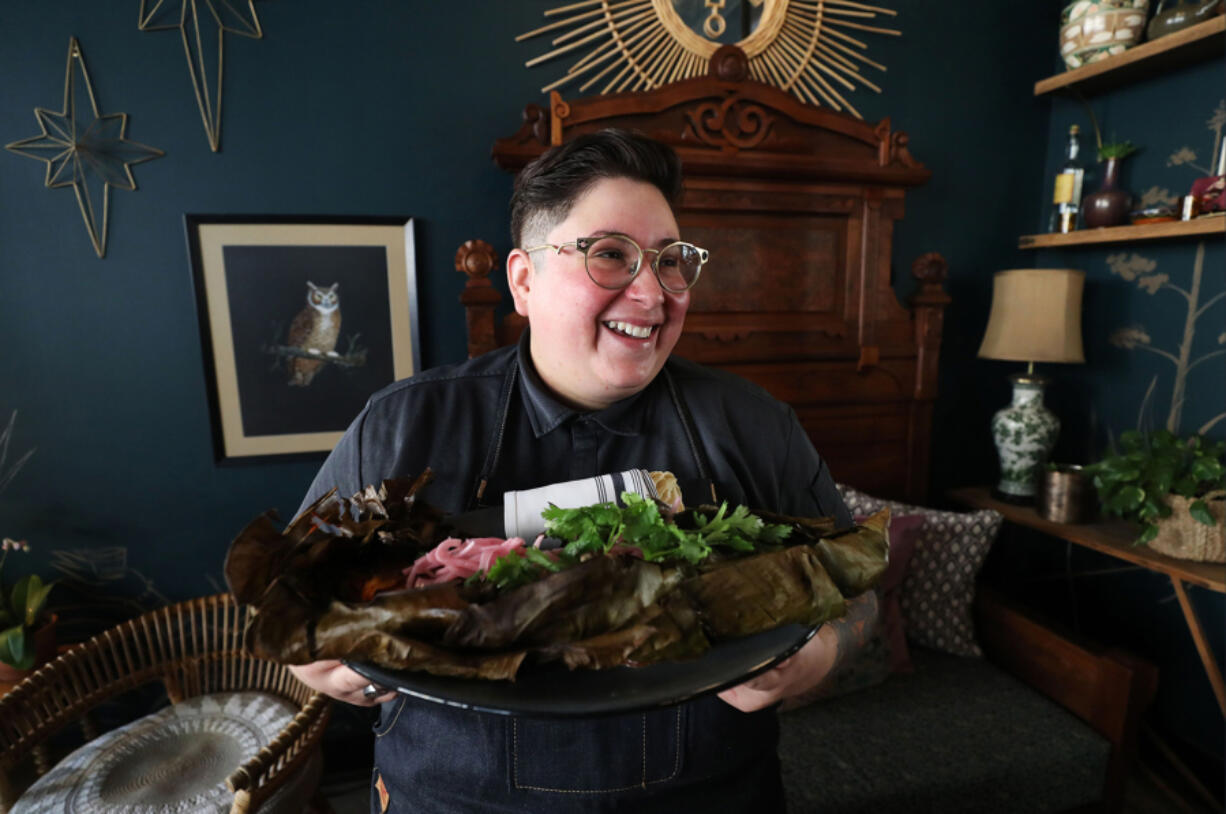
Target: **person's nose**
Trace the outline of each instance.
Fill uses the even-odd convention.
[[[626,290],[626,294],[632,299],[645,305],[652,306],[664,302],[666,292],[662,287],[651,263],[653,256],[649,254],[645,254],[639,271]]]

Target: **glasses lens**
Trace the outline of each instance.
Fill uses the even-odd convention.
[[[674,291],[682,291],[691,286],[697,278],[702,265],[699,249],[689,243],[675,243],[663,249],[658,259],[658,274],[664,288]]]
[[[629,284],[639,264],[639,251],[633,243],[619,237],[608,236],[593,239],[586,252],[586,261],[589,274],[596,284],[608,288],[620,288]]]

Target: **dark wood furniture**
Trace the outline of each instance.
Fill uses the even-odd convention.
[[[992,498],[989,487],[968,487],[950,491],[949,497],[960,504],[975,508],[990,508],[1002,513],[1006,520],[1131,563],[1169,578],[1179,602],[1187,625],[1222,712],[1226,716],[1226,686],[1211,647],[1187,594],[1185,582],[1219,593],[1226,593],[1226,565],[1188,561],[1170,557],[1143,546],[1133,545],[1137,531],[1123,522],[1103,522],[1083,524],[1065,524],[1048,521],[1039,515],[1033,507],[1009,504]]]
[[[712,259],[694,293],[677,353],[692,360],[731,371],[757,383],[795,408],[803,426],[839,480],[875,494],[921,502],[927,498],[930,428],[946,295],[941,288],[947,265],[938,254],[923,255],[910,269],[920,283],[908,309],[899,304],[890,276],[894,225],[903,216],[905,191],[929,178],[929,172],[909,153],[906,133],[893,131],[887,119],[872,125],[846,115],[804,105],[782,91],[749,79],[743,53],[727,45],[713,56],[709,75],[642,92],[565,101],[555,93],[548,109],[529,104],[520,131],[495,143],[492,156],[501,167],[514,172],[548,148],[581,134],[611,126],[636,129],[674,146],[683,163],[687,191],[676,213],[685,238],[710,250]],[[514,313],[499,325],[494,315],[501,297],[488,280],[498,261],[488,244],[471,240],[457,253],[456,266],[470,277],[461,299],[467,310],[470,354],[475,355],[515,340],[523,326]]]

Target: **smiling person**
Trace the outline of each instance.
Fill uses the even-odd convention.
[[[606,129],[553,148],[520,172],[511,201],[513,238],[506,271],[516,309],[530,324],[518,346],[497,350],[461,364],[432,369],[374,395],[322,467],[303,502],[304,508],[333,486],[346,495],[387,478],[417,475],[428,466],[437,474],[424,497],[452,514],[500,503],[503,493],[630,469],[671,470],[689,503],[723,500],[800,516],[835,516],[841,526],[852,521],[824,465],[791,410],[748,381],[671,356],[681,334],[692,288],[706,274],[733,274],[704,249],[686,242],[672,211],[681,194],[680,163],[672,149],[637,133]],[[366,680],[334,660],[292,668],[303,682],[344,702],[383,705],[377,727],[372,799],[373,812],[754,811],[783,811],[775,704],[817,685],[856,642],[856,618],[877,612],[870,594],[849,604],[849,618],[825,625],[795,656],[745,684],[671,708],[586,719],[538,720],[467,711],[391,693],[363,695]]]

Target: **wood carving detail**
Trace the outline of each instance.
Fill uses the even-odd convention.
[[[741,82],[749,77],[749,63],[747,55],[737,45],[722,45],[712,55],[708,64],[708,74],[723,81],[734,82]]]
[[[488,284],[488,275],[497,265],[497,256],[492,246],[483,240],[476,239],[467,241],[458,248],[455,258],[455,270],[465,273],[469,278],[469,284],[480,285],[482,281]]]
[[[746,101],[739,95],[728,96],[722,103],[707,102],[700,104],[685,114],[689,124],[686,136],[691,135],[705,144],[722,149],[747,150],[759,147],[768,136],[775,122],[774,117],[758,104]]]

